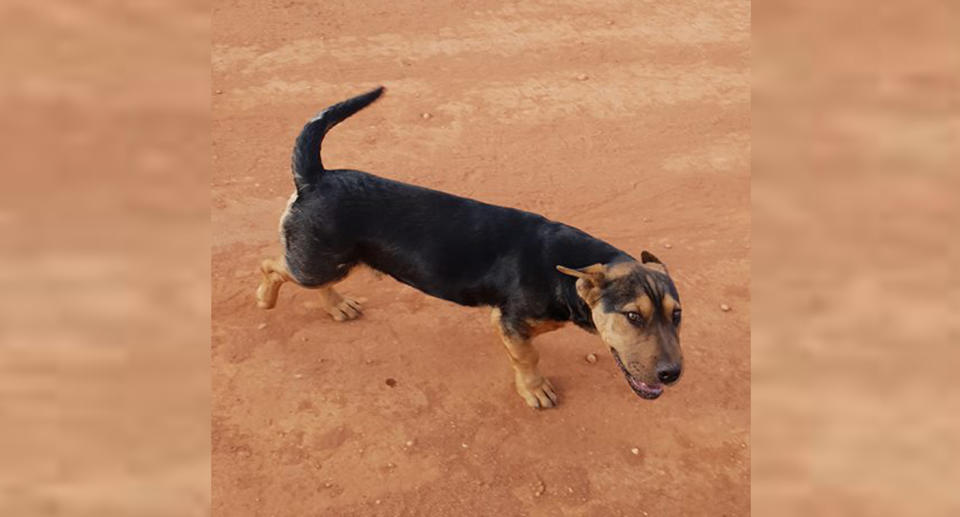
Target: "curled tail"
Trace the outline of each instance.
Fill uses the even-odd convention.
[[[382,86],[373,90],[326,108],[306,124],[297,139],[294,148],[292,158],[292,169],[297,190],[316,181],[324,170],[320,157],[321,143],[326,133],[334,126],[367,106],[379,98],[384,91]]]

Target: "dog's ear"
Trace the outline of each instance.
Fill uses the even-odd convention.
[[[598,286],[602,284],[605,278],[606,268],[603,264],[598,263],[578,269],[569,268],[561,265],[557,265],[556,268],[560,272],[570,276],[585,280],[593,284]]]
[[[641,261],[643,264],[652,263],[657,263],[663,265],[663,263],[654,255],[648,251],[644,250],[641,254]]]
[[[600,297],[601,290],[606,282],[606,267],[602,264],[598,263],[578,269],[574,269],[559,265],[556,266],[557,270],[564,274],[577,278],[576,286],[576,290],[578,294],[588,305],[593,306]]]
[[[647,266],[660,271],[667,274],[667,268],[655,255],[645,250],[641,254],[641,263]]]

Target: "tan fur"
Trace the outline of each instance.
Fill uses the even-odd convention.
[[[380,271],[373,268],[366,264],[360,263],[353,267],[351,273],[364,270],[368,271],[375,279],[380,280],[384,279],[386,275]]]
[[[603,284],[629,274],[633,267],[632,263],[620,263],[609,266],[597,263],[580,269],[574,269],[559,265],[555,267],[560,272],[577,278],[576,287],[578,294],[588,305],[593,306],[599,298]]]
[[[637,267],[643,267],[666,273],[666,268],[661,264],[653,262],[642,264],[635,262],[623,262],[608,266],[596,264],[580,269],[572,269],[557,265],[558,270],[566,274],[577,277],[576,288],[579,296],[591,307],[592,317],[598,333],[605,344],[617,351],[623,364],[633,377],[647,383],[657,382],[656,367],[660,346],[655,335],[643,331],[631,323],[625,315],[619,312],[606,312],[598,302],[605,286],[630,273]],[[652,301],[646,294],[638,293],[636,300],[623,307],[623,311],[640,313],[649,325],[655,314],[655,308]],[[680,306],[669,294],[663,301],[664,314],[671,315],[675,307]]]
[[[680,308],[679,303],[671,297],[668,293],[664,297],[662,304],[663,308],[663,313],[667,315],[672,315],[674,310]]]
[[[635,302],[630,303],[622,308],[626,311],[631,311],[640,313],[645,320],[649,321],[651,318],[654,310],[653,303],[646,294],[641,294],[636,300]]]
[[[649,383],[656,382],[654,371],[658,346],[655,337],[639,331],[623,314],[605,312],[599,303],[592,307],[592,316],[599,335],[605,344],[615,349],[629,372],[639,380]],[[647,297],[648,310],[652,312],[652,304]]]
[[[532,338],[551,331],[561,328],[567,324],[567,322],[556,321],[552,320],[536,320],[528,319],[524,321],[530,329],[530,337]]]
[[[602,277],[606,267],[602,264],[594,264],[580,269],[569,268],[561,265],[556,266],[557,270],[565,274],[579,278],[585,278]]]
[[[273,309],[276,305],[280,288],[286,281],[295,282],[286,266],[284,258],[278,259],[265,259],[261,264],[260,270],[262,275],[261,282],[256,293],[258,307],[265,309]],[[362,313],[362,308],[359,301],[341,295],[333,288],[334,282],[317,288],[320,307],[336,321],[346,321],[358,318]]]
[[[259,307],[263,309],[271,309],[276,306],[279,290],[284,282],[292,280],[286,266],[285,262],[282,258],[277,260],[271,259],[265,259],[261,264],[260,269],[262,276],[261,282],[256,293]]]
[[[608,266],[604,266],[604,278],[608,281],[613,281],[631,273],[636,266],[636,263],[632,262],[622,262]]]
[[[362,313],[362,308],[360,302],[351,298],[343,296],[333,288],[333,284],[329,284],[318,289],[320,294],[320,307],[331,316],[334,320],[342,322],[358,318]]]
[[[653,262],[643,263],[643,267],[655,271],[665,274],[668,274],[667,270],[665,266],[659,263]]]
[[[494,308],[491,313],[491,320],[506,349],[507,353],[515,372],[515,386],[518,393],[529,406],[536,408],[547,408],[555,406],[558,398],[554,388],[548,379],[541,374],[538,369],[539,355],[529,339],[505,331],[501,320],[502,314],[499,308]],[[558,328],[563,325],[552,325],[542,321],[531,327],[531,331],[540,334]]]

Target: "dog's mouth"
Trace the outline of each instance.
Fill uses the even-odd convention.
[[[617,351],[611,347],[611,351],[619,368],[622,370],[630,386],[636,394],[642,398],[650,400],[658,398],[663,393],[663,385],[659,383],[649,384],[643,382],[637,379],[630,374],[625,367]]]

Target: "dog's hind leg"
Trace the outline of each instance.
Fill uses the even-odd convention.
[[[258,307],[265,309],[271,309],[275,307],[277,301],[279,290],[283,283],[292,279],[283,260],[265,259],[260,266],[260,271],[262,275],[261,282],[256,293]]]
[[[514,321],[505,317],[499,308],[493,308],[491,319],[505,346],[515,373],[515,383],[517,392],[525,401],[528,405],[534,408],[547,408],[554,407],[557,403],[558,398],[554,388],[548,379],[541,374],[538,368],[539,354],[530,341],[537,332],[522,321]]]
[[[347,277],[357,264],[343,255],[317,250],[313,250],[310,260],[305,267],[300,268],[298,278],[302,286],[319,291],[319,307],[335,320],[341,322],[355,319],[361,316],[362,310],[360,302],[354,299],[342,295],[333,287]]]
[[[333,283],[319,287],[320,301],[321,308],[331,316],[335,321],[346,321],[358,318],[362,314],[362,310],[360,302],[351,298],[343,296],[333,288]]]
[[[282,284],[288,281],[296,282],[289,272],[283,259],[265,259],[261,264],[260,269],[262,276],[261,282],[256,293],[259,308],[271,309],[276,306],[279,291]],[[321,308],[337,321],[345,321],[358,318],[362,313],[362,308],[360,302],[351,298],[343,296],[332,287],[343,278],[315,287],[319,294],[319,303]]]

